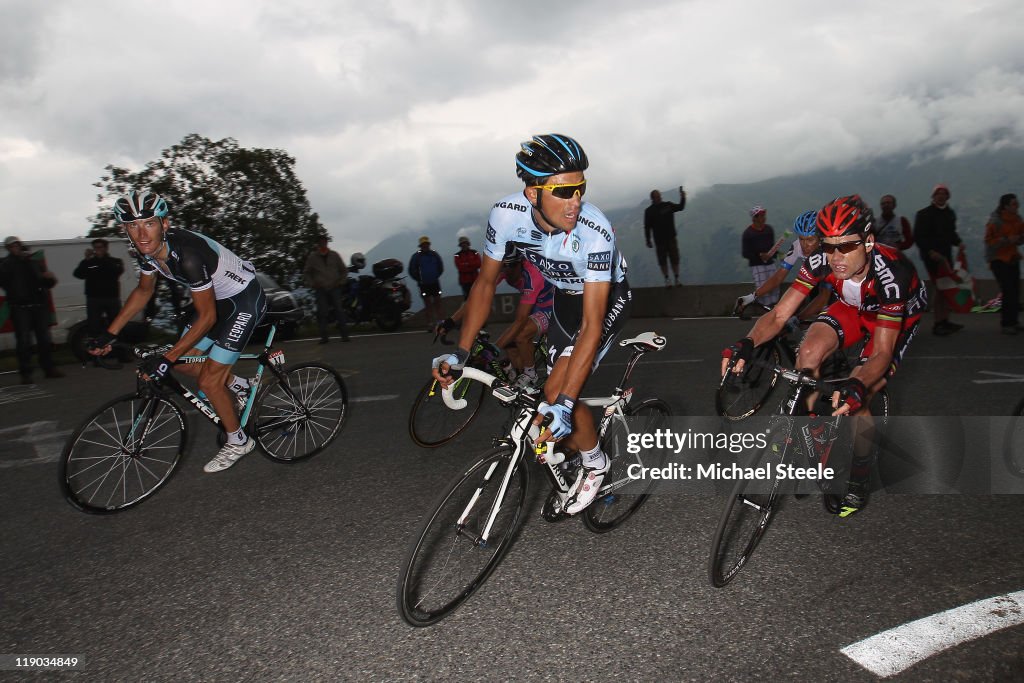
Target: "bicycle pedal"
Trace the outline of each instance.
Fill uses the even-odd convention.
[[[562,507],[564,503],[558,491],[553,491],[548,497],[542,510],[541,516],[546,521],[550,523],[556,523],[567,519],[572,516],[564,511]]]

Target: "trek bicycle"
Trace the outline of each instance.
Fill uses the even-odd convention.
[[[454,412],[444,405],[439,384],[435,379],[428,380],[418,393],[410,410],[407,429],[413,442],[424,448],[435,448],[450,442],[468,428],[482,406],[486,391],[482,384],[461,378],[455,382],[454,394],[457,399],[465,400],[470,408]],[[511,383],[512,379],[500,360],[501,350],[491,342],[488,332],[481,330],[476,339],[467,365],[489,372],[505,383]],[[547,357],[547,335],[542,335],[534,344],[535,361],[538,372],[537,390],[541,387],[546,379]],[[443,333],[434,336],[444,344],[450,344]]]
[[[412,626],[423,627],[437,623],[466,601],[482,585],[506,555],[523,521],[530,483],[530,460],[541,463],[553,486],[541,515],[552,523],[569,517],[562,509],[580,465],[580,456],[571,457],[535,443],[540,429],[534,425],[540,396],[511,386],[476,368],[466,367],[462,377],[489,387],[496,399],[516,411],[502,437],[495,439],[494,447],[470,465],[444,491],[416,530],[400,567],[397,590],[397,607],[403,619]],[[638,471],[629,467],[659,467],[664,457],[626,448],[630,433],[650,433],[663,426],[671,411],[665,402],[655,398],[632,404],[633,388],[626,388],[633,369],[645,353],[663,350],[668,340],[649,331],[618,343],[634,350],[620,383],[610,397],[580,400],[604,411],[599,427],[600,444],[612,463],[595,501],[580,514],[587,529],[603,534],[621,525],[642,505],[652,490],[653,479],[634,478]],[[454,410],[466,410],[469,401],[457,397],[452,384],[442,395]]]
[[[768,527],[785,494],[783,477],[778,475],[788,466],[811,468],[833,466],[835,473],[830,481],[815,480],[827,512],[837,515],[846,484],[846,472],[842,458],[834,457],[834,448],[852,447],[847,428],[850,420],[843,416],[832,416],[827,403],[823,415],[813,416],[808,413],[806,401],[809,394],[819,392],[821,401],[829,400],[839,380],[821,380],[783,366],[764,364],[764,369],[789,383],[790,389],[777,414],[769,419],[764,448],[754,448],[751,458],[741,466],[751,473],[765,472],[764,478],[738,478],[719,520],[712,543],[708,566],[710,581],[716,587],[723,587],[731,581],[751,557]],[[872,415],[885,419],[891,414],[888,392],[884,388],[875,394],[870,407]]]
[[[71,435],[60,458],[59,479],[63,494],[72,505],[85,512],[103,514],[126,510],[148,499],[168,482],[188,447],[188,426],[182,404],[190,406],[220,429],[218,439],[222,446],[226,438],[220,419],[204,396],[183,386],[173,375],[168,374],[161,381],[138,379],[136,392],[115,398],[96,409]],[[324,450],[337,436],[348,414],[348,392],[339,372],[324,363],[310,362],[286,365],[283,351],[271,348],[279,321],[289,316],[268,313],[272,324],[261,353],[242,353],[241,360],[257,360],[258,366],[240,417],[242,427],[268,457],[279,462],[293,463],[304,460]],[[139,359],[166,352],[169,346],[140,346],[132,350]],[[207,355],[182,356],[175,365],[205,362]]]

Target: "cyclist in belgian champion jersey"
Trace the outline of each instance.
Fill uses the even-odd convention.
[[[241,428],[235,405],[243,406],[249,387],[247,379],[232,374],[232,368],[266,310],[266,299],[252,265],[218,243],[201,234],[170,226],[167,203],[160,195],[147,191],[133,191],[115,201],[113,213],[138,253],[139,283],[126,300],[124,306],[105,332],[92,341],[90,352],[96,355],[108,354],[117,335],[134,315],[145,308],[155,289],[157,274],[189,287],[196,314],[178,341],[162,355],[145,358],[142,365],[142,372],[153,380],[161,380],[181,356],[209,353],[209,358],[203,363],[181,365],[177,370],[197,378],[199,388],[209,400],[225,428],[228,441],[204,468],[205,472],[217,472],[228,468],[255,447],[255,440],[248,437]]]
[[[470,345],[487,319],[502,259],[510,248],[519,251],[556,289],[549,335],[549,372],[539,413],[551,416],[550,426],[542,431],[538,440],[561,440],[582,454],[582,468],[567,497],[564,512],[576,515],[594,500],[610,464],[600,447],[593,417],[586,405],[576,402],[586,381],[601,360],[628,317],[632,296],[625,278],[626,264],[617,248],[610,222],[598,208],[584,201],[588,158],[579,143],[564,134],[539,135],[524,143],[516,157],[516,171],[526,188],[495,203],[488,218],[483,265],[466,304],[466,311],[457,352],[433,359],[434,377],[446,385],[454,381],[468,357]]]
[[[818,211],[817,226],[822,238],[821,248],[808,256],[796,280],[772,311],[758,320],[748,335],[723,351],[721,371],[724,376],[732,362],[734,372],[741,372],[755,347],[772,339],[812,289],[821,282],[831,285],[839,298],[810,325],[798,352],[797,367],[817,373],[824,360],[839,348],[847,348],[868,337],[859,363],[832,395],[833,415],[871,415],[868,406],[872,396],[884,386],[901,361],[915,333],[927,299],[926,291],[912,263],[896,249],[877,243],[872,233],[873,213],[858,195],[836,198]],[[851,486],[841,505],[840,514],[845,517],[867,504],[866,469],[862,461],[860,469],[855,456]]]

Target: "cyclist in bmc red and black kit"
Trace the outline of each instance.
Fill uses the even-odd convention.
[[[796,280],[772,311],[758,320],[748,335],[723,351],[722,374],[728,371],[741,372],[755,347],[772,339],[817,284],[824,283],[835,289],[837,301],[824,310],[809,327],[798,351],[797,367],[817,374],[823,362],[839,348],[847,348],[867,338],[857,366],[832,396],[833,415],[870,416],[868,406],[873,395],[883,387],[899,365],[916,331],[927,300],[926,290],[913,265],[900,251],[876,242],[871,230],[874,221],[872,211],[858,195],[836,198],[818,212],[817,226],[823,240],[818,250],[808,256]],[[852,514],[867,504],[868,463],[855,457],[849,490],[840,507],[840,516]]]

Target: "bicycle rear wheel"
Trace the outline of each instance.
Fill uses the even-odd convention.
[[[452,396],[467,400],[467,406],[460,410],[453,410],[443,403],[440,386],[437,380],[431,379],[426,383],[417,396],[410,412],[408,426],[410,436],[417,445],[426,448],[438,447],[454,439],[468,427],[480,409],[485,395],[485,384],[462,378],[456,381]]]
[[[436,623],[457,608],[481,586],[505,555],[522,520],[529,482],[529,470],[524,460],[514,463],[504,494],[499,498],[514,453],[507,446],[490,451],[453,482],[436,503],[417,531],[403,559],[397,589],[397,605],[402,618],[411,626],[422,627]],[[493,512],[494,517],[486,541],[482,537]]]
[[[285,369],[284,383],[275,379],[261,390],[252,411],[250,431],[263,451],[272,459],[282,462],[294,462],[311,457],[326,448],[338,435],[348,414],[347,407],[348,400],[347,389],[340,375],[331,367],[317,362],[306,362]]]
[[[129,394],[106,403],[82,423],[71,436],[61,456],[59,474],[63,494],[72,505],[85,512],[101,514],[113,513],[136,505],[149,497],[167,483],[181,458],[187,442],[187,428],[184,414],[176,404],[164,397]]]
[[[737,480],[720,518],[712,543],[708,567],[710,580],[713,586],[722,587],[728,584],[751,557],[768,527],[780,499],[781,480],[773,477],[766,480],[747,479],[741,478]],[[793,459],[795,452],[791,438],[793,423],[788,417],[772,418],[769,428],[766,448],[755,451],[747,463],[740,463],[741,467],[760,468],[768,467],[774,469],[778,463]]]
[[[754,349],[751,362],[746,364],[744,371],[738,375],[730,373],[723,378],[716,393],[716,413],[730,420],[742,420],[754,414],[764,406],[776,385],[779,376],[761,364],[777,365],[781,363],[780,350],[775,342],[770,342]]]
[[[592,532],[603,533],[616,528],[629,518],[645,501],[656,483],[654,479],[633,479],[629,477],[630,464],[653,468],[661,467],[664,463],[664,455],[656,452],[631,454],[627,450],[627,439],[630,433],[652,433],[667,426],[665,422],[671,412],[668,404],[659,399],[648,399],[626,410],[626,417],[634,419],[627,422],[613,417],[601,445],[602,449],[611,460],[611,467],[594,502],[585,509],[583,516],[585,526]]]

